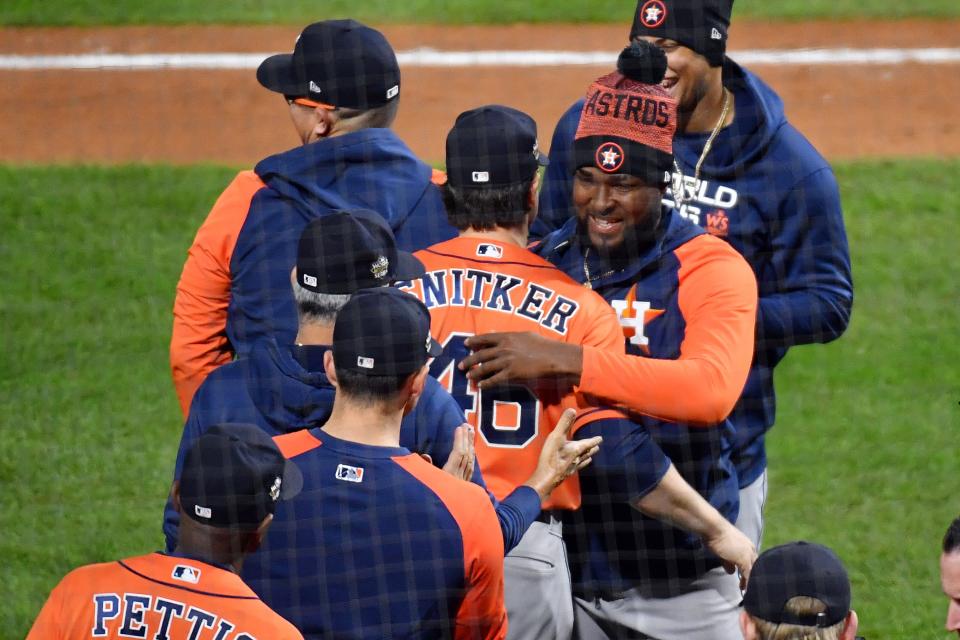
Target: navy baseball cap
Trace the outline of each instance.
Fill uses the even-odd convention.
[[[382,216],[370,210],[359,209],[333,212],[312,220],[303,231],[299,241],[297,259],[297,282],[312,292],[334,294],[351,294],[361,289],[384,286],[399,280],[411,280],[424,276],[424,265],[410,253],[398,250],[393,232]]]
[[[216,424],[198,438],[186,453],[180,477],[180,500],[183,512],[195,522],[222,528],[247,529],[257,528],[267,515],[274,513],[276,501],[291,499],[301,491],[304,478],[294,463],[286,459],[269,436],[255,425],[238,423]]]
[[[334,106],[364,110],[381,106],[398,98],[400,89],[400,70],[394,51],[382,33],[353,20],[330,20],[311,24],[305,28],[296,41],[293,53],[275,55],[263,60],[257,71],[257,79],[265,88],[288,96],[303,97]]]
[[[482,187],[511,185],[531,180],[538,167],[549,164],[547,156],[539,152],[536,123],[530,116],[516,109],[499,105],[488,105],[460,113],[446,139],[446,170],[449,184],[455,187]]]
[[[850,611],[851,591],[848,574],[838,556],[830,549],[820,544],[798,541],[771,548],[760,555],[752,568],[742,605],[751,616],[770,622],[815,627],[829,627],[842,621]],[[805,616],[798,616],[785,611],[786,602],[797,596],[805,596],[821,600],[826,606],[826,612]]]
[[[421,301],[412,295],[391,287],[358,291],[337,314],[333,333],[332,350],[337,371],[347,370],[371,376],[407,376],[419,370],[429,358],[439,356],[443,349],[430,335],[430,312]]]

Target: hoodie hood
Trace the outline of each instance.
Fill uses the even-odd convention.
[[[330,416],[336,391],[321,368],[310,365],[312,370],[305,369],[293,356],[293,346],[281,346],[269,341],[264,347],[250,351],[248,362],[248,382],[247,387],[250,398],[257,410],[278,434],[322,426]],[[314,351],[318,357],[310,359],[316,363],[328,347],[322,346],[304,347]]]
[[[431,184],[432,169],[415,157],[406,145],[389,129],[372,128],[324,139],[268,157],[256,165],[255,172],[267,185],[282,197],[304,205],[309,212],[365,207],[382,215],[396,232],[421,201]]]
[[[735,117],[733,123],[720,132],[702,166],[702,174],[721,179],[741,173],[748,166],[763,158],[766,150],[773,141],[779,129],[787,123],[781,98],[760,79],[726,57],[723,67],[723,85],[732,92],[735,102]],[[675,136],[674,153],[682,166],[695,167],[710,132],[685,134],[679,133]]]

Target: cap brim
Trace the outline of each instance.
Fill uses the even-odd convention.
[[[422,262],[411,253],[397,250],[397,265],[393,275],[393,280],[412,280],[420,278],[425,275],[426,271]]]
[[[256,73],[257,80],[264,87],[272,91],[283,94],[296,96],[307,95],[303,83],[297,81],[291,54],[278,54],[266,58],[259,66]]]
[[[303,487],[303,477],[301,472],[295,463],[288,458],[285,462],[281,487],[280,500],[288,500],[298,495],[301,491]]]

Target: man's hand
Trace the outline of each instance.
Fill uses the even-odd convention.
[[[524,484],[533,488],[539,494],[541,502],[547,499],[552,491],[566,478],[589,465],[593,457],[598,451],[602,440],[600,436],[578,441],[570,441],[568,437],[573,425],[576,413],[573,409],[566,409],[553,431],[547,438],[541,451],[537,467],[532,475]]]
[[[474,352],[462,360],[458,367],[482,388],[544,378],[569,377],[574,385],[579,382],[582,370],[582,348],[577,345],[566,344],[528,332],[509,332],[505,333],[492,333],[470,337],[465,342],[466,346]]]
[[[724,520],[726,524],[716,536],[704,538],[705,545],[723,561],[723,565],[727,572],[732,574],[735,570],[740,572],[740,586],[741,590],[745,589],[753,565],[757,558],[757,552],[752,542],[740,531],[733,525]]]
[[[472,478],[475,465],[474,430],[471,425],[465,423],[456,428],[454,435],[454,442],[451,452],[442,470],[455,477],[469,482]]]

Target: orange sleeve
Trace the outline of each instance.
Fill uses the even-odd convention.
[[[217,200],[207,218],[198,231],[188,254],[177,288],[173,311],[174,320],[170,348],[170,361],[173,380],[183,414],[188,414],[192,398],[199,386],[212,370],[234,358],[226,334],[226,323],[231,284],[230,261],[240,231],[245,221],[253,195],[265,185],[253,171],[244,171],[239,174]]]
[[[744,386],[753,356],[757,302],[757,287],[755,277],[744,259],[722,241],[708,236],[701,236],[675,250],[680,263],[678,304],[687,324],[678,359],[672,360],[617,354],[608,350],[585,346],[583,352],[583,369],[579,391],[599,397],[637,412],[660,419],[702,425],[716,424],[726,418],[735,406]]]
[[[455,635],[455,640],[502,640],[507,636],[507,618],[504,600],[503,560],[504,556],[503,537],[496,513],[487,494],[477,485],[455,479],[425,461],[416,454],[392,459],[398,464],[432,490],[444,504],[456,521],[462,534],[466,592],[457,613]]]
[[[28,634],[26,640],[57,640],[64,637],[63,621],[62,617],[64,586],[69,576],[59,583],[50,594]]]

